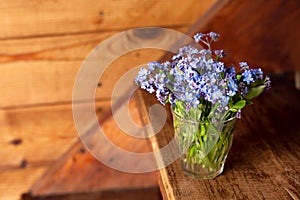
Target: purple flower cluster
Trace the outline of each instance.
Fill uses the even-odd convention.
[[[241,80],[239,83],[239,91],[242,96],[244,96],[248,94],[249,90],[253,85],[257,84],[261,84],[265,85],[265,90],[266,90],[270,89],[271,85],[271,82],[269,77],[264,75],[263,71],[260,68],[256,69],[250,69],[250,68],[247,62],[243,62],[239,63],[240,66],[240,70],[243,71],[241,78]]]
[[[170,94],[170,90],[167,86],[170,81],[168,77],[168,72],[170,69],[170,62],[161,63],[157,62],[152,62],[148,64],[148,69],[144,68],[141,68],[135,80],[135,81],[141,88],[146,90],[150,93],[151,93],[155,92],[158,100],[159,100],[164,106],[167,101]]]
[[[139,73],[136,79],[136,83],[140,85],[142,89],[146,89],[150,93],[156,91],[156,95],[159,101],[164,105],[168,99],[173,105],[177,100],[185,102],[187,107],[197,107],[202,99],[215,103],[218,102],[224,106],[228,105],[229,98],[235,95],[237,91],[237,85],[232,76],[228,75],[225,79],[223,77],[226,73],[226,69],[223,62],[215,61],[210,57],[204,56],[211,53],[206,50],[199,51],[189,46],[181,49],[178,54],[174,56],[172,62],[161,63],[153,62],[148,64],[148,69],[142,68]],[[172,96],[169,99],[168,97],[172,92]]]
[[[152,62],[148,64],[148,68],[141,68],[135,81],[141,88],[146,90],[150,93],[155,92],[158,100],[164,105],[168,102],[175,105],[177,101],[184,102],[187,109],[192,108],[196,108],[204,102],[209,102],[213,105],[219,105],[219,110],[227,110],[236,102],[244,98],[248,93],[253,85],[258,85],[265,84],[268,89],[270,85],[270,79],[264,75],[261,69],[250,69],[246,62],[240,62],[241,73],[236,73],[234,66],[229,68],[222,62],[218,60],[225,55],[224,50],[216,50],[212,51],[210,47],[211,42],[216,42],[220,35],[212,32],[207,34],[198,33],[194,37],[197,42],[201,42],[207,45],[208,49],[199,50],[190,46],[186,46],[179,49],[179,53],[173,56],[171,62],[166,62],[162,63],[156,62]],[[240,109],[238,113],[240,114]]]

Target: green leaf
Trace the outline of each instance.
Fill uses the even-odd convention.
[[[229,113],[229,111],[233,112],[237,112],[239,110],[232,108],[231,107],[228,111]]]
[[[246,105],[246,101],[245,100],[241,100],[239,101],[232,106],[233,109],[240,110]]]
[[[203,136],[206,134],[206,129],[204,124],[201,124],[201,130],[200,135]]]
[[[241,74],[237,74],[236,77],[239,82],[242,76]]]
[[[225,74],[226,73],[222,72],[220,74],[221,79],[224,79],[225,78]]]
[[[248,93],[245,97],[246,99],[250,99],[254,98],[258,96],[264,91],[265,87],[265,85],[259,85],[261,86],[254,87],[250,89]]]
[[[248,100],[246,101],[246,105],[252,105],[254,103],[252,101]]]
[[[184,104],[180,101],[176,101],[175,109],[174,110],[177,115],[181,117],[185,117],[186,111],[185,113],[186,110]]]
[[[196,146],[194,146],[190,148],[189,153],[189,157],[192,157],[193,156],[196,149]]]
[[[206,142],[207,140],[207,135],[204,135],[203,137],[203,141]]]

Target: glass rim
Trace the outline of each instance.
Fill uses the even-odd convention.
[[[194,120],[192,119],[186,119],[181,117],[173,111],[173,107],[175,106],[170,106],[171,113],[176,117],[184,122],[186,122],[196,124],[201,124],[206,123],[206,122]],[[215,122],[217,123],[226,123],[231,121],[237,118],[237,116],[236,115],[226,120],[220,121]],[[213,123],[215,123],[214,121]]]

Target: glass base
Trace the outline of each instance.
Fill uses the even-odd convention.
[[[212,179],[216,177],[222,173],[224,168],[224,164],[219,167],[221,168],[214,170],[203,168],[201,164],[188,164],[182,160],[181,161],[181,165],[183,170],[186,175],[197,179]]]

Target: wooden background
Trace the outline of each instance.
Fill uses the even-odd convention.
[[[85,58],[93,48],[101,42],[119,32],[138,27],[155,26],[167,28],[192,34],[200,30],[205,31],[215,31],[221,33],[220,43],[215,46],[221,47],[230,53],[227,61],[235,63],[242,60],[248,61],[252,64],[258,64],[266,71],[279,73],[293,71],[300,71],[299,42],[298,38],[300,31],[299,21],[300,15],[300,6],[298,0],[259,0],[255,1],[247,0],[185,0],[33,0],[0,0],[0,134],[0,199],[18,199],[21,193],[27,192],[34,182],[61,158],[63,153],[70,151],[72,146],[78,139],[72,116],[72,90],[77,71]],[[129,53],[116,60],[107,70],[99,82],[95,97],[97,113],[101,116],[109,106],[113,86],[120,77],[131,68],[160,58],[165,52],[158,50],[146,49]]]
[[[94,47],[102,41],[113,35],[122,31],[137,27],[154,26],[169,28],[183,32],[212,6],[217,0],[190,0],[186,1],[176,0],[71,0],[0,0],[0,112],[0,199],[18,199],[21,193],[26,192],[36,179],[44,173],[77,139],[77,134],[74,126],[71,109],[71,101],[73,85],[77,71],[85,58]],[[159,58],[164,52],[156,50],[144,50],[130,53],[117,60],[106,72],[97,93],[97,108],[101,113],[108,105],[108,98],[111,93],[110,87],[124,72],[133,67]]]

